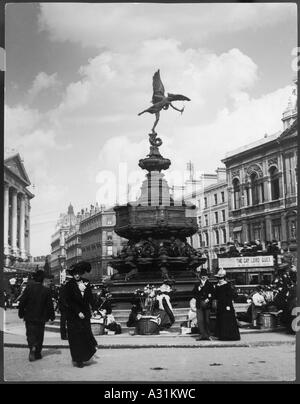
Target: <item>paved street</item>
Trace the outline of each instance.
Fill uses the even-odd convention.
[[[113,336],[98,336],[97,340],[100,347],[95,358],[82,369],[74,368],[71,362],[68,341],[62,341],[57,333],[45,332],[45,341],[44,358],[40,361],[29,363],[24,323],[17,316],[17,310],[8,310],[5,314],[5,329],[4,340],[6,345],[4,367],[6,381],[110,381],[151,381],[155,382],[188,381],[192,382],[205,381],[292,381],[295,377],[295,337],[280,333],[243,334],[241,340],[233,343],[217,341],[213,342],[196,342],[194,337],[177,335],[143,336],[132,336],[124,334]]]
[[[32,363],[28,362],[28,350],[23,348],[5,348],[5,380],[10,381],[128,381],[151,381],[155,382],[164,381],[188,381],[192,382],[207,381],[292,381],[295,377],[295,346],[289,345],[275,347],[233,348],[169,348],[111,349],[102,349],[97,352],[96,357],[88,365],[81,369],[72,367],[69,350],[50,348],[45,350],[43,359]]]

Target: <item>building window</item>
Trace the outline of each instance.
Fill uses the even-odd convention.
[[[204,197],[204,208],[207,208],[208,206],[207,201],[207,197]]]
[[[290,221],[289,231],[290,237],[290,239],[296,239],[297,228],[296,227],[296,221],[292,220],[293,221]]]
[[[225,210],[222,210],[222,220],[224,223],[226,219]]]
[[[205,246],[208,247],[209,245],[209,241],[208,234],[206,231],[204,234],[205,241],[204,239],[205,243]]]
[[[113,274],[113,268],[112,267],[108,265],[107,268],[107,274],[108,276],[112,276]]]
[[[204,246],[203,245],[202,243],[203,243],[202,239],[202,235],[203,234],[199,233],[199,239],[200,247]]]
[[[111,246],[107,246],[107,255],[112,255],[113,251],[113,247]]]
[[[273,239],[278,241],[282,239],[281,234],[281,220],[279,219],[277,219],[272,221],[272,235]]]
[[[227,243],[227,239],[226,230],[224,227],[222,230],[223,239],[223,243],[226,244]]]
[[[215,223],[218,224],[218,212],[215,212]]]
[[[218,202],[217,199],[217,194],[214,194],[214,202],[216,206]]]
[[[111,217],[107,217],[106,222],[107,225],[113,225],[113,221]]]
[[[274,200],[279,199],[280,195],[279,181],[278,170],[276,167],[271,167],[270,171],[271,185],[271,199]]]
[[[113,233],[111,232],[107,232],[107,241],[112,241],[113,239]]]
[[[221,192],[221,198],[223,204],[225,201],[225,193],[223,192]]]
[[[220,242],[219,238],[219,234],[218,230],[215,230],[215,237],[216,245],[219,245],[219,240]]]
[[[240,183],[238,179],[235,179],[233,182],[234,201],[234,209],[239,209],[240,207]]]
[[[288,193],[293,195],[295,192],[295,173],[294,156],[292,155],[288,156],[287,156],[285,160],[286,169],[286,173],[287,187]]]
[[[258,178],[257,173],[253,173],[250,178],[251,187],[252,197],[252,204],[255,205],[259,203],[259,189]]]
[[[201,221],[201,216],[198,216],[198,222],[201,227],[202,222]]]
[[[205,215],[204,218],[205,222],[205,226],[208,226],[208,215]]]
[[[255,223],[253,226],[253,235],[255,240],[259,239],[260,240],[262,239],[261,228],[261,224],[259,223]]]
[[[240,231],[235,231],[237,232],[233,232],[234,237],[234,241],[235,239],[238,243],[242,243],[242,232]]]

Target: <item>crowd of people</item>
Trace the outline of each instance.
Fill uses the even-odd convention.
[[[87,262],[82,261],[72,266],[68,271],[68,278],[60,288],[58,295],[56,287],[47,287],[43,286],[44,276],[44,271],[38,270],[21,294],[19,301],[19,317],[24,319],[29,350],[29,361],[41,359],[45,325],[49,321],[54,321],[56,310],[60,312],[60,330],[62,339],[68,340],[72,359],[74,366],[81,367],[97,352],[97,342],[91,329],[91,318],[102,317],[104,326],[117,334],[122,332],[120,325],[115,321],[112,313],[111,296],[108,290],[102,289],[95,294],[89,281],[82,276],[91,270],[91,265]],[[197,332],[201,341],[215,339],[230,341],[240,340],[239,326],[233,303],[235,296],[235,290],[233,284],[226,279],[226,271],[220,268],[215,276],[215,281],[211,280],[206,269],[202,268],[198,275],[198,280],[193,289],[189,317],[190,323]],[[296,294],[296,273],[287,262],[278,267],[276,278],[272,286],[259,285],[251,296],[250,316],[253,326],[257,326],[257,317],[271,304],[282,310],[286,322],[291,324],[291,304],[295,304]],[[156,291],[152,315],[159,318],[159,331],[167,330],[174,324],[175,318],[171,300],[173,290],[172,285],[169,281],[165,281]],[[127,327],[136,327],[144,313],[140,304],[137,300],[133,305],[127,323]],[[214,311],[216,318],[213,336],[211,330],[211,311]]]
[[[257,240],[248,242],[240,243],[238,241],[232,242],[227,242],[226,248],[221,246],[218,256],[220,258],[226,258],[246,256],[269,255],[275,256],[281,253],[281,249],[279,247],[277,240],[267,241],[264,246],[258,238]]]
[[[275,312],[279,315],[280,313],[281,323],[286,326],[287,330],[292,333],[292,325],[293,317],[292,312],[294,307],[296,307],[296,290],[297,274],[296,267],[285,262],[278,265],[277,272],[274,281],[270,284],[265,284],[263,283],[257,286],[253,292],[249,297],[248,302],[251,304],[246,315],[246,320],[252,323],[253,327],[258,327],[258,320],[260,315],[265,312]]]

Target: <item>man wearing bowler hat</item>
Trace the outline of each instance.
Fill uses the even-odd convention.
[[[19,312],[18,310],[19,317],[24,319],[26,328],[26,333],[28,344],[30,350],[29,355],[29,361],[32,361],[43,358],[41,354],[44,336],[45,324],[49,319],[54,322],[55,314],[50,289],[44,286],[43,287],[44,275],[44,271],[38,270],[33,276],[33,282],[29,283],[21,296],[19,304]]]
[[[193,290],[193,296],[196,301],[196,305],[197,321],[200,337],[196,340],[210,340],[209,322],[210,318],[210,312],[214,295],[214,287],[212,283],[208,279],[208,275],[207,270],[203,268],[200,273],[200,278],[199,283],[196,284]]]

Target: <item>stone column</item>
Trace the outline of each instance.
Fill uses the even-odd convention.
[[[12,253],[15,255],[17,255],[18,251],[17,244],[17,192],[14,188],[12,191],[12,212],[11,210],[12,218],[11,238],[11,243]]]
[[[27,245],[26,252],[28,257],[31,257],[30,252],[30,214],[31,208],[29,199],[27,199],[27,208],[28,212],[27,221],[27,228],[25,230],[27,234]]]
[[[267,201],[272,201],[272,189],[271,184],[271,180],[270,177],[267,181]]]
[[[272,233],[272,223],[271,218],[268,214],[266,217],[266,241],[272,241],[273,238]]]
[[[4,184],[4,254],[7,255],[9,254],[9,250],[10,250],[8,241],[9,225],[9,188],[8,184]]]
[[[248,232],[247,223],[244,219],[242,222],[242,242],[250,241],[248,239]]]
[[[235,210],[236,209],[235,204],[234,191],[232,188],[230,192],[231,194],[231,210]]]
[[[25,196],[22,194],[20,194],[20,214],[19,233],[19,246],[20,250],[21,258],[24,259],[26,258],[25,247]]]
[[[249,188],[249,206],[252,206],[253,205],[252,196],[252,188],[250,183]]]

